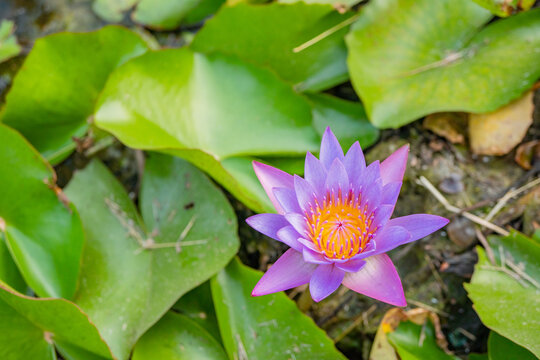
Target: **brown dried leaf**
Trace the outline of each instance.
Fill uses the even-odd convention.
[[[448,345],[440,326],[440,321],[438,317],[435,313],[423,308],[417,308],[407,311],[400,308],[392,308],[385,314],[380,324],[375,337],[369,359],[372,360],[382,359],[389,360],[398,360],[399,358],[394,349],[387,339],[387,334],[394,331],[398,327],[400,323],[408,320],[418,325],[423,325],[428,319],[434,324],[437,344],[448,353],[447,347]]]
[[[518,147],[516,151],[515,158],[516,163],[526,170],[530,170],[532,167],[533,159],[536,157],[540,158],[540,140],[534,140],[522,144]]]
[[[426,117],[423,122],[423,127],[438,135],[445,138],[452,143],[464,143],[465,138],[464,135],[466,128],[467,114],[461,113],[443,112],[445,113],[438,113],[432,114]]]
[[[475,154],[490,155],[504,155],[510,152],[524,137],[533,120],[532,116],[534,108],[533,101],[533,94],[530,90],[521,98],[491,113],[477,114],[470,114],[469,123],[469,134],[471,149]]]

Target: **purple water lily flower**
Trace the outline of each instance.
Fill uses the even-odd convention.
[[[356,292],[396,306],[407,306],[400,278],[391,260],[385,253],[399,246],[425,237],[446,225],[449,220],[435,215],[417,214],[390,219],[401,188],[408,155],[408,145],[402,147],[381,163],[376,161],[367,166],[360,146],[357,141],[345,155],[332,131],[328,127],[323,136],[319,159],[307,152],[305,164],[305,177],[293,176],[273,167],[257,162],[253,163],[256,174],[277,211],[277,214],[257,214],[245,220],[251,227],[268,236],[284,243],[290,247],[263,276],[254,288],[252,295],[258,296],[285,290],[308,283],[312,297],[317,302],[325,298],[337,289],[341,284]]]

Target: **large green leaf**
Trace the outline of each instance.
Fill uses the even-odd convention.
[[[71,298],[75,292],[79,270],[84,237],[79,217],[76,210],[69,204],[62,200],[61,193],[57,194],[54,171],[18,132],[0,123],[0,188],[2,192],[0,199],[0,232],[4,232],[4,236],[14,260],[27,283],[38,295],[43,296]]]
[[[133,20],[146,26],[161,30],[173,29],[179,26],[185,20],[190,21],[197,20],[201,20],[206,16],[214,12],[226,0],[184,0],[180,1],[176,0],[140,0],[133,15]],[[189,18],[190,15],[196,18]]]
[[[7,20],[0,20],[0,63],[9,59],[19,54],[21,50],[20,46],[17,42],[15,35],[13,34],[14,30],[14,22]]]
[[[309,94],[308,98],[312,104],[313,110],[313,124],[322,137],[327,126],[331,126],[332,130],[339,140],[341,145],[344,149],[348,149],[355,141],[358,141],[364,149],[375,143],[379,135],[379,131],[369,121],[363,107],[360,103],[348,101],[325,94]]]
[[[253,5],[242,3],[235,6],[226,6],[198,32],[191,46],[195,50],[208,53],[218,52],[236,56],[248,62],[274,70],[281,78],[296,85],[299,90],[319,90],[331,87],[348,79],[348,72],[346,64],[347,51],[343,38],[347,31],[347,26],[302,51],[296,53],[292,50],[316,36],[348,19],[353,13],[341,15],[330,5],[314,4],[310,5],[300,2],[292,4],[283,4]]]
[[[173,307],[174,310],[181,313],[195,322],[203,328],[218,341],[221,341],[218,324],[211,293],[210,282],[209,280],[181,297]]]
[[[169,312],[140,339],[134,349],[132,360],[139,360],[158,359],[167,360],[228,360],[227,356],[222,346],[209,334],[200,326],[185,316],[171,312]]]
[[[2,232],[0,232],[0,280],[19,292],[26,292],[27,287],[19,271],[10,254],[8,249]]]
[[[410,321],[403,322],[397,327],[395,331],[388,333],[387,336],[390,342],[395,348],[401,360],[422,360],[426,359],[433,360],[459,360],[459,358],[445,353],[437,344],[433,325],[428,319],[423,325],[418,325]]]
[[[540,63],[537,58],[540,48],[540,8],[493,23],[478,31],[492,16],[489,12],[470,0],[378,0],[366,5],[359,19],[347,37],[347,44],[350,54],[348,62],[353,84],[364,104],[372,122],[379,127],[398,127],[433,112],[446,111],[490,112],[521,96],[540,76]]]
[[[59,342],[68,343],[107,358],[111,358],[111,353],[95,327],[84,313],[74,304],[64,299],[38,299],[22,295],[0,282],[0,358],[4,360],[27,360],[56,359],[54,352],[54,343]]]
[[[513,232],[510,236],[504,238],[490,237],[490,243],[496,257],[497,264],[493,265],[489,262],[483,249],[478,247],[479,262],[476,267],[470,284],[465,284],[466,289],[482,322],[488,327],[505,337],[533,352],[536,356],[540,356],[540,343],[537,338],[540,333],[540,263],[540,244],[517,232]],[[514,277],[499,269],[503,265],[500,251],[504,253],[503,257],[506,265],[511,261],[512,266],[503,266],[506,271],[511,270],[513,266],[519,266],[523,275]]]
[[[251,297],[252,289],[261,277],[261,273],[245,266],[235,259],[227,267],[211,280],[211,288],[221,333],[225,347],[230,359],[256,359],[260,360],[273,359],[307,359],[311,360],[324,359],[346,359],[343,355],[336,350],[332,342],[323,331],[316,326],[312,319],[301,313],[294,303],[283,293],[272,294],[259,297]]]
[[[132,7],[137,3],[137,0],[94,0],[92,7],[93,11],[100,17],[105,20],[111,22],[119,22],[123,19],[124,15],[123,13]]]
[[[492,331],[489,336],[488,341],[488,346],[489,360],[533,360],[537,359],[533,354],[524,348],[517,345],[513,342],[506,338]]]
[[[256,156],[271,155],[298,155],[318,149],[319,136],[311,125],[311,109],[308,102],[270,72],[228,57],[214,55],[210,56],[194,53],[187,49],[174,49],[149,53],[125,64],[112,74],[98,102],[95,118],[96,124],[103,129],[111,132],[130,147],[163,151],[185,158],[207,172],[250,207],[262,211],[270,209],[264,192],[254,176],[248,155]]]
[[[95,160],[82,171],[77,173],[66,189],[66,193],[79,210],[87,236],[87,243],[84,251],[80,286],[74,301],[85,310],[101,332],[115,355],[120,359],[126,359],[132,347],[140,336],[152,325],[185,293],[205,281],[222,268],[236,252],[238,245],[235,215],[223,194],[198,170],[183,160],[153,153],[147,160],[140,198],[142,219],[122,186],[104,166]]]
[[[72,136],[80,137],[85,133],[98,95],[112,70],[130,58],[137,56],[147,51],[147,45],[138,35],[122,27],[109,26],[92,33],[60,33],[38,39],[23,66],[14,79],[13,85],[6,98],[6,105],[0,120],[20,131],[49,161],[56,163],[66,157],[75,147]]]

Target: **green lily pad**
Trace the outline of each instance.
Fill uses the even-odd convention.
[[[76,147],[72,137],[80,137],[84,135],[88,127],[89,118],[93,111],[96,99],[109,75],[115,68],[129,59],[147,51],[147,45],[138,35],[122,27],[108,26],[94,32],[86,33],[63,33],[51,35],[37,40],[22,68],[17,74],[6,98],[6,104],[2,114],[1,121],[18,130],[31,142],[41,154],[54,164],[64,159]]]
[[[169,312],[140,339],[134,349],[132,360],[162,359],[173,360],[228,360],[227,356],[223,348],[215,339],[196,323],[185,316],[171,312]]]
[[[347,51],[343,38],[349,28],[346,26],[302,51],[295,53],[293,49],[350,18],[353,13],[339,14],[331,5],[315,4],[308,5],[302,2],[291,4],[272,3],[265,5],[238,4],[234,6],[224,6],[196,35],[191,46],[194,50],[209,53],[217,52],[237,56],[247,62],[272,69],[283,79],[295,85],[296,89],[315,91],[329,88],[347,80],[348,76],[346,61]]]
[[[124,12],[131,8],[136,4],[138,0],[94,0],[92,6],[92,10],[101,18],[109,22],[120,22],[124,16]]]
[[[7,20],[2,20],[0,23],[0,63],[9,59],[19,54],[21,50],[20,46],[17,42],[15,35],[13,34],[14,30],[14,22]]]
[[[94,160],[83,170],[77,173],[66,188],[66,193],[79,210],[87,238],[82,265],[80,286],[74,301],[87,312],[106,340],[116,357],[122,360],[127,358],[133,346],[141,335],[149,328],[184,294],[208,279],[226,265],[238,250],[237,226],[235,216],[224,195],[198,170],[183,160],[152,153],[146,162],[140,197],[141,217],[122,186],[100,162]]]
[[[0,232],[0,280],[14,289],[19,292],[24,293],[26,292],[27,286],[11,256],[8,249],[4,238],[3,233]]]
[[[181,313],[203,328],[219,342],[221,342],[221,338],[218,325],[210,288],[210,282],[208,281],[182,296],[172,308],[174,310]]]
[[[527,10],[531,8],[534,4],[536,0],[479,0],[472,0],[474,1],[483,7],[489,10],[494,14],[501,17],[506,17],[520,10]]]
[[[91,323],[86,314],[82,312],[80,308],[65,299],[39,299],[25,296],[18,293],[6,285],[0,282],[0,359],[7,360],[30,359],[35,360],[56,359],[54,352],[54,346],[57,341],[71,344],[106,358],[111,358],[111,353],[95,326]]]
[[[176,0],[140,0],[133,15],[133,20],[148,27],[161,30],[168,30],[176,28],[184,21],[190,22],[200,20],[217,10],[225,0],[184,0],[180,1]]]
[[[363,8],[361,15],[346,39],[350,55],[348,61],[353,85],[363,102],[371,121],[378,127],[384,128],[401,126],[433,112],[450,111],[463,111],[477,113],[493,111],[519,97],[540,77],[540,63],[537,58],[540,47],[540,9],[536,9],[493,23],[482,29],[492,16],[488,11],[470,0],[381,0],[371,2]]]
[[[313,110],[313,124],[321,136],[324,132],[327,126],[330,126],[344,149],[348,149],[355,141],[359,141],[360,145],[365,149],[376,142],[379,136],[379,130],[370,123],[363,107],[360,103],[348,101],[339,98],[324,94],[311,94],[307,96],[312,104]]]
[[[533,360],[537,359],[531,352],[522,347],[518,345],[506,338],[492,331],[489,336],[488,341],[488,348],[489,360]]]
[[[437,344],[433,325],[428,319],[423,325],[418,325],[410,321],[402,322],[394,331],[387,334],[388,339],[395,348],[401,360],[422,360],[426,359],[435,360],[459,360],[459,358],[445,353]]]
[[[112,74],[98,102],[95,118],[97,126],[112,133],[129,147],[162,151],[185,158],[207,172],[238,198],[252,208],[263,211],[271,208],[262,188],[256,179],[250,164],[250,156],[279,155],[303,155],[307,150],[317,151],[320,138],[311,125],[311,109],[308,102],[270,72],[221,55],[206,55],[194,53],[188,49],[171,49],[146,54],[127,63]]]
[[[80,219],[74,207],[63,199],[55,183],[55,174],[53,170],[22,136],[13,129],[0,124],[0,186],[2,193],[0,197],[0,230],[3,234],[11,254],[27,284],[39,295],[45,297],[58,297],[71,298],[75,292],[80,265],[84,237]]]
[[[289,298],[283,293],[272,294],[259,297],[251,297],[251,293],[262,273],[245,266],[235,259],[223,270],[211,280],[211,288],[223,342],[230,359],[307,359],[312,360],[321,359],[346,359],[341,353],[337,351],[325,332],[316,326],[312,319],[303,314]]]
[[[517,232],[513,232],[508,237],[502,238],[492,236],[489,240],[495,254],[497,264],[493,265],[489,262],[483,249],[478,247],[479,262],[476,267],[470,284],[464,284],[469,296],[473,302],[474,308],[485,325],[494,331],[533,352],[536,356],[540,356],[540,344],[538,337],[540,330],[540,244],[533,240]],[[509,275],[508,271],[513,269],[508,265],[503,266],[502,253],[505,263],[520,267],[519,272],[525,275]],[[506,270],[500,270],[501,266]]]

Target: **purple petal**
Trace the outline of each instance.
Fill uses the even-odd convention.
[[[342,162],[338,159],[335,159],[332,164],[328,173],[326,180],[325,187],[328,191],[337,195],[340,189],[342,194],[347,194],[349,190],[349,181],[346,169]]]
[[[305,167],[305,174],[304,172],[305,180],[311,184],[316,191],[318,196],[322,199],[325,194],[325,183],[327,175],[326,170],[320,161],[314,156],[309,152],[306,154]]]
[[[301,213],[302,211],[298,203],[297,197],[295,191],[291,189],[287,188],[274,188],[273,191],[275,197],[281,206],[285,213],[296,212]]]
[[[354,259],[348,261],[344,263],[336,263],[335,266],[336,266],[340,269],[346,272],[358,272],[366,263],[366,261],[362,260]]]
[[[381,163],[381,176],[383,181],[383,185],[392,182],[402,182],[407,163],[408,154],[409,150],[409,144],[403,146],[397,150]]]
[[[425,214],[414,214],[406,216],[392,219],[387,223],[387,226],[399,226],[405,228],[411,235],[409,242],[417,240],[426,236],[438,230],[448,224],[449,220],[440,216]]]
[[[315,264],[328,264],[330,263],[324,256],[317,252],[313,250],[307,249],[309,248],[304,247],[302,252],[304,261]]]
[[[315,191],[312,185],[304,179],[295,174],[294,179],[294,188],[296,192],[298,203],[303,212],[307,212],[314,205],[314,201],[316,197]]]
[[[307,248],[317,252],[318,251],[314,243],[310,240],[303,238],[299,238],[298,241]]]
[[[364,172],[360,181],[360,185],[362,189],[362,191],[369,188],[373,183],[380,179],[381,176],[380,171],[380,164],[378,160],[372,163],[368,166]]]
[[[411,234],[404,228],[400,226],[392,226],[387,224],[383,229],[379,231],[373,240],[375,244],[375,250],[374,254],[379,254],[387,252],[399,246],[407,243],[411,241]]]
[[[284,211],[279,203],[275,197],[272,189],[277,187],[281,187],[293,189],[294,185],[293,177],[291,175],[284,172],[271,166],[267,165],[254,161],[253,166],[255,173],[272,203],[276,209],[278,213],[284,213]]]
[[[296,213],[289,213],[284,215],[285,219],[287,220],[289,224],[293,226],[296,231],[303,237],[307,235],[308,230],[307,223],[305,217],[300,214]]]
[[[309,282],[311,277],[317,266],[317,265],[307,263],[303,261],[302,254],[293,249],[289,249],[275,262],[259,281],[252,292],[252,296],[257,296],[264,295],[281,291],[296,287],[305,284]]]
[[[370,228],[374,230],[376,226],[381,228],[387,223],[391,216],[393,211],[394,207],[393,205],[379,205],[376,210],[375,208],[374,215],[375,215],[372,224]]]
[[[275,214],[268,214],[260,214],[254,215],[246,219],[246,221],[251,227],[267,236],[272,238],[278,240],[277,232],[282,228],[289,225],[289,222],[285,219],[283,215]]]
[[[380,204],[382,196],[382,182],[380,178],[378,178],[367,186],[363,186],[361,202],[362,209],[368,203],[368,211],[371,212],[375,210]]]
[[[331,165],[336,158],[343,161],[344,159],[343,151],[337,139],[328,126],[323,134],[320,152],[320,159],[322,163],[326,169],[330,169]]]
[[[350,148],[345,156],[344,163],[346,170],[348,174],[349,180],[355,189],[359,188],[360,183],[360,179],[362,174],[366,167],[365,159],[360,145],[357,140]]]
[[[384,185],[382,191],[382,196],[381,203],[384,204],[388,204],[394,206],[395,206],[397,200],[399,195],[402,184],[401,182],[391,182]]]
[[[385,253],[367,258],[365,266],[359,271],[355,273],[347,273],[343,280],[343,285],[356,292],[396,306],[406,306],[406,302],[401,282],[398,274],[390,258]]]
[[[339,269],[333,265],[319,265],[312,275],[310,282],[310,292],[312,297],[315,302],[319,302],[335,291],[339,286],[344,278],[345,272]]]
[[[303,245],[297,240],[302,237],[298,233],[293,227],[289,225],[282,228],[277,232],[277,239],[284,243],[290,247],[300,252],[302,251]]]

